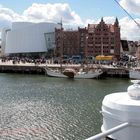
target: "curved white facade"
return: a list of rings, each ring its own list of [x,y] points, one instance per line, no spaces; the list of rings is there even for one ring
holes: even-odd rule
[[[12,25],[12,30],[15,30],[20,29],[34,25],[36,23],[28,22],[13,22]]]
[[[8,28],[3,28],[1,34],[1,55],[4,56],[5,55],[5,51],[6,41],[7,33],[12,30]]]
[[[8,31],[6,35],[5,42],[5,52],[6,54],[15,53],[25,53],[42,52],[46,52],[48,47],[47,46],[45,39],[45,35],[43,34],[53,32],[55,31],[55,28],[60,28],[60,25],[53,23],[37,23],[15,22],[17,23],[13,23],[11,31]]]

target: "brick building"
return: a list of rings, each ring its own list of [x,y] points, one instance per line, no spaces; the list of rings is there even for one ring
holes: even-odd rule
[[[85,28],[78,28],[78,30],[70,30],[64,31],[64,29],[62,28],[60,29],[55,29],[55,42],[56,46],[55,51],[55,55],[56,57],[66,55],[70,56],[75,55],[81,55],[83,57],[85,56],[85,52],[86,42],[87,29]]]
[[[120,54],[120,30],[118,21],[117,17],[115,22],[112,26],[112,24],[105,24],[102,17],[100,24],[88,24],[88,34],[87,45],[86,54],[87,56],[91,55],[95,56],[100,55],[113,55],[119,58]]]
[[[99,24],[88,24],[88,27],[86,28],[78,28],[78,30],[70,31],[64,31],[64,29],[63,28],[55,30],[55,41],[56,45],[55,54],[57,56],[67,55],[70,56],[75,55],[79,55],[84,58],[85,57],[90,56],[105,55],[112,55],[118,58],[120,57],[120,29],[118,21],[118,19],[115,20],[114,24],[106,24],[103,20],[103,18],[102,18]]]

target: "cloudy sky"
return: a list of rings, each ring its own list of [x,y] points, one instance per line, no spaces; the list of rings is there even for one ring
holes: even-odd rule
[[[68,28],[72,28],[79,27],[77,26],[83,27],[87,26],[88,23],[99,23],[102,17],[103,17],[105,22],[108,23],[112,23],[114,22],[116,17],[118,17],[119,22],[121,29],[121,38],[123,39],[134,40],[140,40],[140,27],[138,27],[136,23],[131,19],[115,1],[116,0],[0,0],[0,30],[4,27],[11,27],[12,22],[20,21],[41,22],[53,22],[58,23],[62,17],[63,23]],[[138,23],[140,23],[140,0],[118,0],[116,1],[120,3],[122,7],[126,9],[135,20]]]

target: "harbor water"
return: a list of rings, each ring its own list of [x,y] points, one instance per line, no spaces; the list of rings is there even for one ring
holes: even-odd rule
[[[8,74],[0,73],[0,83],[1,87],[0,92],[0,140],[18,140],[16,139],[24,140],[83,140],[91,136],[101,132],[102,119],[102,115],[100,113],[102,101],[105,95],[109,94],[113,92],[119,92],[126,91],[128,86],[130,85],[130,79],[121,78],[89,79],[77,79],[57,78],[47,77],[43,75],[36,75],[14,74]]]

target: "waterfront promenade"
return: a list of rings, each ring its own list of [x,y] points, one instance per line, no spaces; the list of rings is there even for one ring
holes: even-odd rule
[[[62,66],[59,64],[54,64],[49,62],[51,61],[47,61],[44,63],[36,62],[38,63],[30,62],[14,61],[13,60],[3,61],[0,59],[0,72],[3,73],[22,73],[37,74],[45,74],[45,70],[46,64],[48,67],[55,68],[59,68]],[[73,67],[77,68],[81,66],[80,64],[76,65],[78,64],[64,65],[63,63],[62,67]]]
[[[33,63],[29,62],[31,63],[25,62],[24,63],[21,61],[12,63],[14,62],[11,60],[3,62],[4,61],[0,60],[0,72],[5,73],[21,73],[38,74],[44,74],[45,76],[46,72],[45,74],[45,69],[46,65],[51,68],[60,68],[62,66],[64,68],[68,67],[79,68],[81,67],[81,64],[61,64],[63,65],[51,63],[50,61],[46,61],[45,63]],[[107,65],[93,64],[88,64],[88,67],[92,69],[93,68],[101,68],[103,70],[104,74],[104,76],[117,77],[128,77],[129,75],[129,69],[125,67],[115,67],[111,65]],[[86,64],[85,67],[87,66]]]

